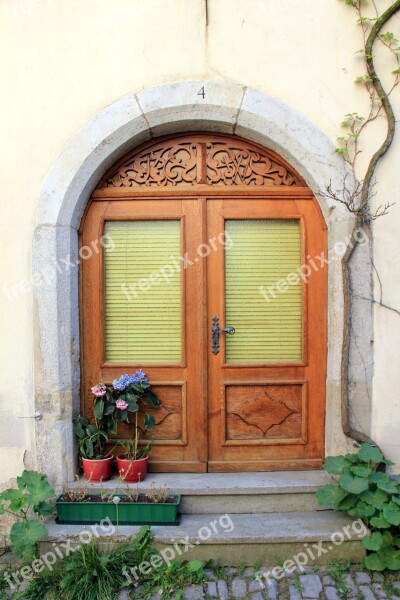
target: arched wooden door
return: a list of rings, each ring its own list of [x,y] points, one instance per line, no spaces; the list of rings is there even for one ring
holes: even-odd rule
[[[154,413],[156,420],[151,466],[155,471],[246,471],[320,468],[324,454],[324,431],[326,359],[326,227],[315,198],[296,172],[273,152],[239,138],[219,135],[190,134],[181,137],[153,140],[123,158],[105,176],[92,195],[81,229],[81,246],[94,249],[81,264],[82,398],[84,413],[91,415],[92,402],[90,387],[100,380],[110,384],[115,377],[143,368],[164,405]],[[127,425],[118,437],[131,435]]]

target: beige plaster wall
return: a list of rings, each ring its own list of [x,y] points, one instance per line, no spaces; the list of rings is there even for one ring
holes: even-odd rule
[[[362,69],[362,63],[354,52],[360,48],[361,40],[351,8],[337,0],[208,0],[208,27],[205,21],[205,0],[1,0],[0,76],[3,83],[0,104],[2,140],[2,204],[0,230],[0,276],[2,291],[0,295],[0,396],[2,411],[0,422],[0,481],[5,482],[19,473],[25,464],[34,465],[33,388],[33,358],[36,351],[33,329],[33,304],[30,286],[33,230],[37,221],[38,201],[43,180],[72,135],[100,110],[127,94],[167,82],[201,79],[239,83],[276,97],[303,114],[334,141],[343,115],[354,110],[365,114],[367,103],[363,90],[352,83]],[[397,375],[400,338],[400,315],[381,307],[376,307],[375,342],[375,377],[373,395],[374,436],[392,458],[400,463],[400,424]],[[375,224],[375,263],[383,284],[385,303],[400,310],[398,223],[400,219],[399,202],[388,216]],[[400,145],[398,135],[394,147],[379,171],[379,203],[394,200],[399,190],[396,159]],[[364,150],[365,158],[382,137],[378,125]],[[26,280],[26,290],[9,299],[6,288]],[[399,115],[400,103],[397,97],[395,104]]]

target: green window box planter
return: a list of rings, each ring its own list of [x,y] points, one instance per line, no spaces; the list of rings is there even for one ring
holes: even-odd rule
[[[96,524],[107,518],[115,525],[131,525],[142,524],[165,525],[177,525],[179,522],[179,516],[178,511],[181,499],[180,495],[171,494],[167,497],[174,499],[174,502],[155,503],[151,502],[125,502],[121,500],[125,497],[120,495],[121,501],[117,504],[110,502],[102,502],[100,495],[96,501],[71,502],[62,500],[63,495],[59,496],[55,502],[58,514],[56,522],[60,524]]]

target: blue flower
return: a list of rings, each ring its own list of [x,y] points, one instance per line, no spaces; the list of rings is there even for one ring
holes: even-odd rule
[[[136,379],[138,383],[148,383],[148,379],[146,375],[142,370],[143,369],[139,369],[135,374]]]
[[[131,375],[125,374],[121,375],[119,379],[113,379],[113,388],[119,391],[122,391],[131,384],[148,384],[148,379],[144,372],[140,368],[137,372]]]
[[[122,375],[121,375],[119,379],[114,379],[113,381],[113,385],[114,389],[121,391],[122,391],[129,385],[130,381],[130,377],[126,374]]]

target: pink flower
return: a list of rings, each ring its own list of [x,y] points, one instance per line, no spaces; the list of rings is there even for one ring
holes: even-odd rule
[[[121,410],[124,410],[128,408],[128,403],[121,399],[116,401],[116,407]]]
[[[98,397],[104,396],[106,393],[106,386],[103,384],[99,384],[97,385],[92,387],[91,390],[94,395]]]

